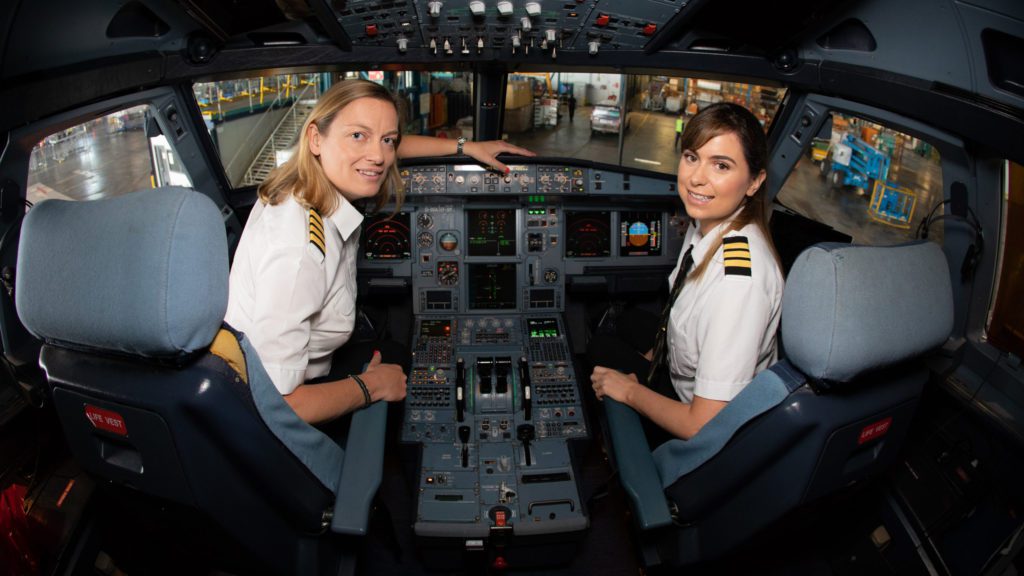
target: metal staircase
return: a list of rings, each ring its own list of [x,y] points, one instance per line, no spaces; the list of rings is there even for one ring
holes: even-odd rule
[[[254,185],[263,182],[276,166],[277,152],[291,148],[296,141],[303,124],[315,105],[315,87],[307,84],[298,94],[295,100],[255,157],[243,176],[243,185]]]

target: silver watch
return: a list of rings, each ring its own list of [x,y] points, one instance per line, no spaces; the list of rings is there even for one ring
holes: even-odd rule
[[[460,137],[456,140],[457,146],[456,155],[463,155],[463,149],[464,145],[468,140],[464,137]]]

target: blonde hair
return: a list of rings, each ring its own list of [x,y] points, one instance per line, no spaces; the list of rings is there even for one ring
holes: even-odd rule
[[[325,217],[329,217],[339,206],[339,192],[327,177],[319,158],[310,151],[309,127],[314,124],[321,134],[326,136],[333,121],[341,110],[356,100],[363,98],[372,98],[391,103],[399,113],[397,101],[387,89],[377,84],[364,80],[346,80],[335,85],[322,95],[303,125],[295,151],[289,160],[274,170],[260,186],[258,193],[260,200],[267,204],[276,205],[290,194],[305,208],[312,208]],[[379,191],[375,196],[375,210],[379,210],[394,197],[397,211],[404,198],[403,183],[395,161],[388,170]]]
[[[752,179],[767,169],[767,145],[763,129],[758,121],[749,110],[733,103],[716,103],[702,110],[687,124],[681,137],[682,150],[697,150],[713,138],[723,134],[734,133],[740,141]],[[756,223],[778,264],[779,259],[768,228],[770,209],[765,192],[767,181],[766,178],[752,196],[745,197],[739,214],[722,230],[700,263],[696,265],[687,278],[696,279],[702,275],[723,243],[724,237],[728,232],[741,229],[751,223]]]

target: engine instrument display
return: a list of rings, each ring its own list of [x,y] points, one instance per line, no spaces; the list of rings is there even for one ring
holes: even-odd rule
[[[512,209],[467,209],[467,239],[469,256],[516,256],[516,211]]]
[[[655,211],[620,211],[619,256],[659,256],[662,252],[662,227],[663,213]]]
[[[468,308],[472,310],[508,310],[516,308],[517,279],[517,269],[515,263],[489,263],[485,264],[467,264],[468,284]]]
[[[528,318],[527,321],[529,334],[530,338],[556,338],[560,336],[557,320],[553,318]]]
[[[611,234],[610,211],[566,211],[565,257],[570,258],[595,257],[610,257]]]
[[[365,225],[364,246],[364,255],[367,260],[401,260],[410,258],[410,216],[408,212],[400,212],[394,215],[382,214],[368,217]]]

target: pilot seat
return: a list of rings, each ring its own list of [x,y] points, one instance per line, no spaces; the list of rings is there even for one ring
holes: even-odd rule
[[[794,263],[783,296],[781,335],[788,357],[756,376],[754,380],[694,437],[687,441],[674,439],[650,450],[637,412],[608,398],[604,401],[611,455],[631,504],[645,562],[649,565],[690,566],[720,559],[787,514],[884,472],[896,459],[909,428],[929,373],[923,361],[926,354],[945,342],[953,327],[953,306],[949,270],[940,246],[927,241],[896,246],[873,247],[823,242],[804,251]]]
[[[294,414],[270,381],[246,337],[222,325],[228,297],[228,251],[222,214],[208,197],[187,189],[170,186],[87,203],[53,200],[38,203],[25,217],[19,250],[16,303],[23,324],[44,343],[40,357],[54,405],[74,457],[91,475],[199,511],[240,545],[260,572],[279,574],[344,574],[353,572],[359,536],[365,533],[372,500],[381,479],[386,409],[381,403],[353,414],[346,447],[337,444]]]

